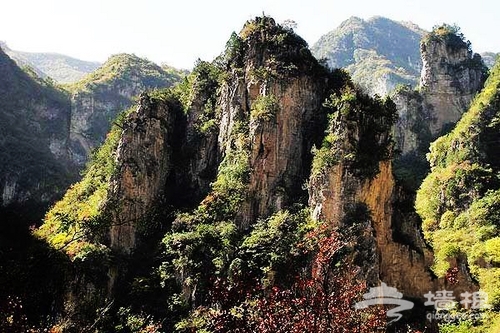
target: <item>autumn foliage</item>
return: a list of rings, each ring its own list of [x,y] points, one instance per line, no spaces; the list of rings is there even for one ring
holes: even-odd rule
[[[357,333],[383,331],[385,327],[385,311],[381,308],[373,308],[366,311],[354,310],[354,304],[366,289],[366,284],[356,281],[353,267],[339,263],[341,259],[339,253],[345,244],[336,232],[322,226],[307,235],[305,242],[300,244],[304,251],[309,252],[313,258],[312,265],[303,269],[290,285],[276,285],[264,287],[260,281],[242,276],[225,279],[219,278],[213,281],[210,296],[211,306],[200,307],[193,313],[199,320],[191,320],[199,325],[185,325],[183,332],[200,332],[199,322],[202,326],[207,332],[234,333],[260,332],[264,333],[343,332]]]

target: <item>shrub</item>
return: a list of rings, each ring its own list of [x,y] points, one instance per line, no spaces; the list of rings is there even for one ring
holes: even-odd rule
[[[251,109],[251,118],[259,122],[268,122],[274,120],[276,115],[280,108],[278,101],[274,95],[268,95],[264,96],[260,95],[253,103]]]

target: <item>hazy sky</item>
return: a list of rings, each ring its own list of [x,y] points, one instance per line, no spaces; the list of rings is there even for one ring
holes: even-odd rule
[[[295,20],[299,26],[296,30],[311,46],[323,34],[334,29],[344,20],[352,16],[367,18],[377,15],[400,21],[411,21],[428,30],[440,23],[458,24],[476,52],[491,51],[500,52],[500,0],[455,1],[427,0],[261,0],[230,1],[226,0],[181,0],[177,1],[157,0],[2,0],[0,20],[0,40],[5,40],[13,50],[61,53],[87,60],[105,61],[111,54],[123,52],[133,53],[159,63],[165,62],[177,67],[190,68],[196,59],[211,60],[221,52],[232,31],[239,31],[246,20],[262,14],[271,15],[279,22],[289,19]]]

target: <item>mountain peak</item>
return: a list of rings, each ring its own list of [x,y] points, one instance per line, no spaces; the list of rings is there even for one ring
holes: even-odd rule
[[[105,63],[101,65],[98,69],[84,77],[83,79],[70,86],[72,90],[82,88],[86,86],[98,84],[108,84],[129,78],[133,76],[141,76],[141,80],[147,80],[151,79],[159,82],[153,85],[160,87],[168,85],[161,82],[162,76],[166,76],[165,71],[158,65],[146,59],[141,58],[133,54],[121,53],[110,56]]]
[[[421,64],[419,49],[419,43],[424,31],[414,25],[399,22],[380,16],[376,16],[366,20],[356,17],[352,17],[340,24],[338,28],[322,36],[312,48],[313,54],[318,58],[326,59],[331,68],[345,67],[352,76],[353,80],[371,94],[387,95],[398,84],[405,84],[416,85],[420,74]]]
[[[86,74],[91,72],[98,68],[100,64],[96,62],[86,61],[78,59],[58,53],[45,53],[27,52],[12,50],[5,41],[0,41],[0,46],[9,56],[12,59],[21,67],[30,67],[39,76],[43,78],[50,77],[60,83],[68,83],[76,81],[81,78]]]

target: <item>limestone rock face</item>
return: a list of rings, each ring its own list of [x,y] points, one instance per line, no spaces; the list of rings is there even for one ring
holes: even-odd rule
[[[421,41],[421,53],[423,66],[421,74],[419,91],[412,91],[405,89],[396,92],[393,98],[398,107],[400,118],[396,126],[396,132],[395,136],[398,149],[404,154],[417,150],[421,144],[426,152],[431,141],[451,128],[468,108],[476,93],[481,90],[486,78],[486,69],[479,55],[472,53],[468,44],[458,36],[450,33],[444,36],[431,32]]]
[[[179,125],[184,130],[183,140],[177,140],[181,164],[176,169],[176,182],[178,187],[183,190],[176,195],[177,201],[177,205],[195,205],[211,190],[211,184],[214,180],[217,174],[217,169],[221,160],[218,137],[219,135],[219,124],[213,124],[213,126],[205,131],[200,131],[204,121],[207,121],[205,113],[207,102],[216,98],[215,86],[210,92],[200,91],[194,94],[193,98],[184,123]],[[187,195],[180,197],[179,194],[183,192]]]
[[[312,119],[315,111],[321,108],[322,96],[318,92],[319,88],[312,77],[304,76],[289,81],[284,85],[261,86],[262,90],[276,97],[280,102],[279,108],[274,119],[268,122],[260,122],[256,119],[251,119],[250,130],[252,144],[251,163],[253,171],[250,181],[250,194],[255,199],[252,204],[252,211],[261,216],[267,215],[272,211],[277,211],[289,206],[300,190],[306,174],[306,157],[309,153],[311,143],[307,143],[304,131],[304,125]]]
[[[431,111],[424,106],[424,99],[418,91],[404,90],[400,90],[392,97],[398,109],[398,120],[395,127],[394,136],[396,147],[403,155],[417,150],[422,146],[429,144],[432,136],[429,124],[431,120]],[[427,149],[423,147],[421,149]]]
[[[345,220],[347,215],[357,207],[364,207],[370,212],[370,220],[365,223],[364,233],[357,240],[361,246],[358,247],[358,257],[362,258],[360,267],[363,276],[369,284],[376,285],[381,281],[397,288],[406,296],[420,298],[429,290],[433,290],[436,284],[428,268],[432,265],[432,253],[425,248],[412,248],[408,245],[397,242],[393,236],[393,218],[394,182],[390,161],[382,161],[379,166],[380,172],[374,179],[361,180],[356,177],[343,165],[338,165],[330,171],[322,184],[314,182],[310,203],[315,207],[314,213],[323,221],[327,221],[342,229],[351,227]],[[319,184],[320,192],[316,191]]]
[[[395,287],[406,296],[424,300],[423,295],[430,290],[440,290],[446,287],[449,290],[476,290],[477,288],[464,265],[458,265],[461,269],[459,273],[459,283],[451,286],[442,278],[437,278],[432,274],[433,256],[432,250],[427,247],[417,225],[412,225],[411,216],[402,216],[397,203],[401,196],[395,183],[390,159],[379,162],[379,173],[373,178],[361,178],[353,173],[351,169],[342,163],[334,166],[326,172],[310,178],[309,187],[309,202],[314,218],[324,221],[341,230],[348,230],[347,234],[356,240],[351,258],[352,262],[359,267],[359,278],[374,286],[382,282]]]
[[[234,126],[236,118],[233,113],[243,112],[249,124],[249,162],[251,169],[249,179],[248,200],[245,204],[240,214],[242,227],[246,228],[255,221],[258,216],[265,216],[284,208],[295,200],[301,191],[301,187],[305,180],[307,167],[305,163],[312,143],[307,141],[304,126],[313,119],[314,112],[321,108],[321,96],[317,93],[318,85],[312,78],[306,76],[290,79],[284,82],[256,82],[251,79],[247,82],[237,84],[235,90],[239,92],[238,96],[231,96],[230,87],[226,87],[229,101],[222,101],[222,106],[228,111],[223,113],[219,141],[223,156],[231,149],[231,141],[225,139]],[[278,102],[277,109],[270,119],[260,119],[252,114],[251,107],[261,98],[270,96]]]
[[[117,172],[111,181],[111,201],[113,205],[110,234],[110,245],[113,250],[126,253],[130,253],[136,246],[136,236],[138,225],[147,217],[148,211],[154,203],[159,201],[165,189],[166,181],[172,169],[171,156],[172,152],[171,145],[173,133],[173,125],[175,121],[175,113],[165,105],[152,105],[148,96],[143,95],[136,111],[131,114],[126,122],[116,153]]]
[[[421,77],[420,88],[425,100],[426,108],[431,110],[430,114],[431,118],[430,128],[433,135],[437,135],[446,124],[452,123],[456,123],[467,109],[475,94],[480,91],[484,83],[485,79],[484,71],[481,58],[477,53],[473,55],[472,51],[468,48],[466,42],[458,46],[451,45],[445,40],[432,40],[421,42],[421,50],[423,67]]]
[[[132,97],[138,95],[144,90],[144,86],[139,86],[118,92],[111,86],[98,87],[99,91],[89,92],[76,92],[71,97],[71,102],[72,108],[70,134],[72,157],[77,164],[84,165],[92,149],[96,147],[103,142],[108,131],[112,119],[116,118],[119,112],[124,111],[132,105]]]
[[[273,19],[264,17],[255,23],[267,27],[260,32],[252,33],[244,38],[243,74],[233,75],[230,81],[222,87],[218,103],[222,113],[218,140],[222,158],[234,147],[233,129],[241,122],[246,123],[249,128],[248,135],[248,149],[250,172],[248,183],[248,198],[243,205],[238,215],[240,227],[246,228],[256,221],[257,217],[265,217],[286,207],[296,201],[303,193],[302,186],[307,179],[314,134],[310,133],[311,127],[318,122],[329,81],[326,75],[316,72],[319,67],[302,40],[288,41],[289,45],[276,45],[274,30],[278,29]]]
[[[112,249],[124,253],[131,253],[138,246],[138,239],[145,231],[140,228],[147,228],[148,223],[167,223],[154,215],[161,211],[162,216],[168,215],[172,207],[183,208],[191,206],[208,193],[211,183],[214,179],[219,158],[217,147],[217,133],[198,134],[195,129],[198,120],[203,112],[203,107],[206,96],[195,95],[187,117],[182,111],[179,105],[167,100],[152,98],[146,93],[141,95],[137,110],[131,113],[125,122],[124,127],[116,153],[116,163],[117,167],[115,175],[111,180],[109,198],[106,208],[111,216],[110,245]]]

